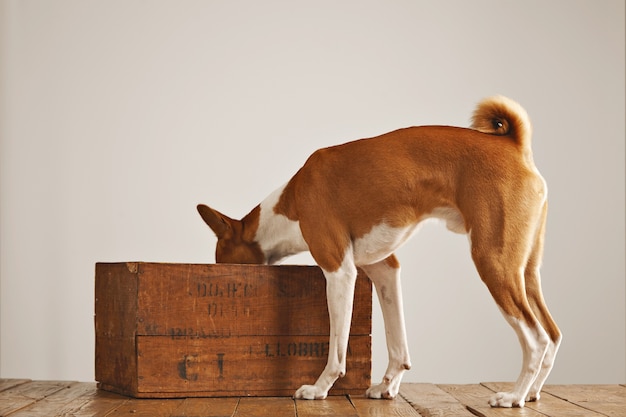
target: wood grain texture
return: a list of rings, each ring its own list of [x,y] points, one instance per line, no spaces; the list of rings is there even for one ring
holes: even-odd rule
[[[209,399],[203,398],[186,398],[181,405],[174,411],[173,415],[177,417],[232,417],[239,403],[239,398],[235,397],[229,398],[213,398]]]
[[[626,416],[626,387],[618,385],[548,385],[544,387],[544,392],[551,394],[558,398],[574,404],[586,410],[591,410],[604,415],[614,417],[618,417]]]
[[[130,393],[137,390],[137,379],[136,375],[137,361],[135,351],[138,281],[136,277],[137,269],[135,264],[120,263],[120,264],[96,264],[95,291],[95,380],[103,383],[120,387],[119,393]]]
[[[30,382],[18,385],[1,392],[0,411],[0,416],[8,415],[16,412],[33,404],[37,403],[59,391],[66,389],[72,382],[54,381],[30,381]]]
[[[318,267],[285,265],[279,266],[211,264],[170,264],[138,263],[137,335],[182,335],[204,337],[226,337],[236,335],[328,335],[329,329],[324,276]],[[355,291],[355,306],[361,306],[353,318],[351,334],[366,335],[371,333],[371,312],[365,313],[371,305],[371,284],[362,274]]]
[[[336,397],[329,397],[324,400],[296,400],[296,409],[298,417],[329,416],[358,417],[358,412],[346,396],[338,396]]]
[[[29,379],[0,379],[0,391],[3,391],[14,387],[25,383],[31,382],[31,380]]]
[[[364,396],[351,396],[350,399],[356,411],[358,416],[379,416],[402,417],[414,417],[427,416],[420,413],[415,409],[403,398],[399,397],[394,400],[381,400],[365,398]]]
[[[292,398],[241,398],[237,407],[234,417],[293,417],[295,414],[295,404]]]
[[[169,417],[173,416],[175,411],[184,403],[184,399],[171,399],[167,400],[153,399],[134,399],[134,398],[127,401],[109,413],[107,417],[127,416],[131,415],[134,417]]]
[[[422,384],[402,384],[400,391],[400,395],[414,408],[424,417],[446,417],[450,416],[463,417],[469,417],[474,416],[468,409],[454,397],[440,388],[432,384],[420,383]]]
[[[183,393],[196,393],[201,396],[251,395],[276,396],[290,396],[303,384],[312,383],[323,370],[328,356],[328,343],[325,336],[248,336],[208,339],[176,338],[152,336],[141,336],[137,338],[138,370],[138,396],[151,397],[166,397]],[[362,393],[368,388],[371,370],[370,351],[371,336],[354,336],[350,339],[347,360],[348,371],[345,377],[338,380],[333,388],[333,394],[347,393]]]
[[[63,388],[50,395],[45,397],[38,401],[27,406],[12,414],[13,417],[48,417],[55,414],[64,414],[66,409],[71,402],[78,398],[81,398],[90,392],[93,392],[93,384],[87,383],[71,382],[66,384]]]
[[[128,397],[97,389],[95,383],[83,383],[89,385],[91,389],[82,396],[73,400],[58,411],[58,416],[69,417],[105,417],[111,414],[117,408],[121,406],[130,400]]]
[[[358,396],[336,396],[320,401],[295,400],[290,397],[248,397],[157,399],[137,399],[96,389],[96,383],[56,381],[0,380],[0,386],[9,388],[0,391],[0,416],[7,417],[39,416],[60,417],[103,417],[126,416],[177,417],[268,417],[345,416],[354,417],[377,416],[423,417],[440,416],[452,417],[487,416],[542,416],[546,417],[577,416],[626,416],[623,392],[626,388],[620,385],[548,385],[546,391],[552,390],[569,399],[546,393],[544,397],[530,407],[509,409],[492,409],[486,403],[493,390],[509,389],[511,383],[489,383],[464,385],[402,384],[400,397],[393,400],[373,400]]]

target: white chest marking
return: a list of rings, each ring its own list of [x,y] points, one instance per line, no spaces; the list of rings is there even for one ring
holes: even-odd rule
[[[267,263],[272,264],[278,263],[282,258],[308,250],[308,246],[304,240],[300,231],[299,222],[290,220],[286,216],[274,213],[274,208],[278,202],[284,188],[284,186],[278,189],[271,194],[264,200],[260,203],[260,213],[259,226],[255,238],[258,243],[265,254]]]

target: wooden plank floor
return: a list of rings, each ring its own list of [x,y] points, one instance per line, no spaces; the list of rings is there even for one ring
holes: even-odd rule
[[[196,398],[161,400],[155,399],[135,399],[99,390],[94,383],[58,381],[33,381],[25,379],[0,379],[0,416],[21,417],[51,417],[55,416],[78,417],[114,416],[185,417],[270,417],[347,416],[351,417],[368,416],[391,416],[414,417],[455,416],[463,417],[480,416],[543,416],[626,416],[626,387],[621,385],[550,385],[545,388],[540,401],[527,404],[524,409],[492,409],[486,403],[492,392],[511,388],[511,383],[489,383],[465,385],[403,384],[400,396],[392,401],[368,399],[356,396],[339,396],[320,401],[294,400],[286,397],[274,398]]]

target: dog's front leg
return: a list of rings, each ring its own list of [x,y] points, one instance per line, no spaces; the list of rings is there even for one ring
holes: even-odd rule
[[[400,280],[400,267],[394,255],[378,263],[362,267],[371,280],[375,285],[383,314],[389,359],[388,367],[382,382],[377,385],[373,385],[365,392],[368,398],[382,398],[393,399],[398,393],[403,374],[411,367],[406,335],[402,295]]]
[[[328,361],[326,366],[314,385],[304,385],[297,390],[294,397],[298,399],[322,399],[326,398],[331,387],[338,378],[344,376],[346,372],[346,357],[351,320],[354,294],[357,272],[353,263],[344,262],[341,268],[334,272],[323,271],[326,277],[327,299],[330,322],[330,336]]]

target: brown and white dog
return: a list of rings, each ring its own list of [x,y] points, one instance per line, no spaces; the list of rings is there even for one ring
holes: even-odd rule
[[[314,385],[304,385],[296,391],[295,398],[324,399],[336,380],[346,373],[346,354],[358,265],[364,270],[375,285],[383,312],[389,358],[388,367],[381,383],[368,388],[366,395],[372,398],[392,398],[397,395],[403,373],[411,367],[407,344],[400,283],[400,266],[394,252],[416,232],[421,221],[431,218],[443,219],[451,231],[468,235],[473,260],[480,275],[503,314],[518,336],[523,352],[522,371],[512,391],[495,394],[488,403],[498,407],[524,406],[525,401],[537,400],[543,385],[551,370],[561,339],[561,333],[545,305],[541,290],[539,270],[542,256],[547,207],[547,188],[533,161],[531,150],[531,125],[525,109],[504,96],[486,98],[476,108],[471,129],[446,126],[424,126],[401,129],[377,137],[350,142],[316,151],[288,183],[271,194],[241,220],[234,220],[204,205],[197,206],[200,215],[217,236],[216,262],[274,264],[287,256],[308,250],[325,274],[330,322],[330,341],[327,365]]]

